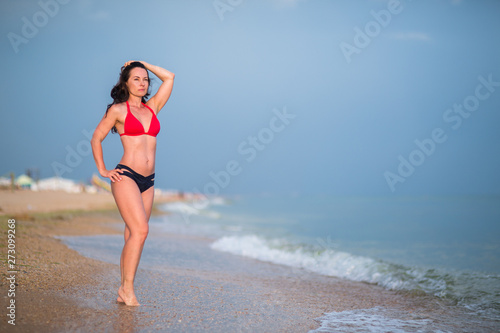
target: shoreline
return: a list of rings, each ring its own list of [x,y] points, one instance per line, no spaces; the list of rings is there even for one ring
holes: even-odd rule
[[[59,191],[0,190],[0,232],[2,240],[0,244],[1,273],[2,308],[6,309],[11,299],[16,303],[15,326],[8,323],[7,309],[0,320],[0,331],[40,332],[45,331],[79,331],[89,327],[89,322],[98,322],[103,320],[93,309],[81,302],[93,291],[98,292],[110,289],[110,283],[119,283],[119,265],[106,263],[85,257],[65,245],[57,236],[99,235],[122,234],[123,222],[110,193],[99,193],[95,194],[81,193],[76,194]],[[14,297],[8,297],[8,285],[7,253],[7,223],[8,219],[15,219],[15,232],[16,288]],[[169,202],[170,198],[160,198],[155,203]],[[100,325],[95,325],[92,330],[101,331]],[[75,269],[84,266],[83,270]]]
[[[0,245],[2,261],[2,304],[6,310],[8,300],[6,284],[7,269],[5,258],[7,254],[7,219],[15,219],[15,255],[17,271],[15,296],[10,298],[15,300],[16,308],[15,326],[8,324],[4,313],[0,326],[1,331],[13,330],[26,332],[61,331],[72,328],[63,323],[69,321],[65,318],[77,318],[84,308],[70,290],[77,288],[84,290],[89,286],[99,286],[101,282],[109,278],[109,271],[116,270],[115,266],[84,257],[70,249],[54,236],[67,235],[108,234],[118,233],[118,221],[116,213],[111,207],[109,197],[105,194],[99,194],[93,197],[88,194],[81,195],[62,192],[35,192],[23,190],[12,191],[0,191],[1,223],[0,227],[2,238]],[[85,327],[83,318],[78,320],[82,328]],[[85,267],[85,271],[75,269],[75,267]]]
[[[87,236],[108,235],[115,238],[122,234],[122,222],[111,195],[98,197],[93,194],[59,194],[40,192],[25,195],[45,210],[25,212],[18,210],[7,211],[4,198],[8,193],[0,192],[2,242],[0,246],[2,258],[6,258],[6,222],[8,218],[16,218],[16,263],[18,267],[16,297],[16,326],[8,325],[5,317],[0,323],[0,331],[18,330],[23,332],[136,331],[203,331],[224,332],[228,331],[305,332],[319,328],[320,324],[316,319],[326,313],[382,307],[398,311],[401,320],[431,320],[454,332],[489,332],[489,326],[482,327],[476,323],[467,324],[462,310],[455,307],[449,307],[436,297],[387,290],[376,285],[323,276],[292,268],[207,250],[210,241],[191,236],[153,233],[146,244],[145,250],[154,251],[154,243],[159,237],[171,247],[172,259],[161,269],[141,264],[137,274],[137,293],[143,307],[131,308],[116,304],[116,291],[119,285],[119,268],[117,264],[102,261],[83,256],[66,245],[60,236]],[[2,306],[7,306],[6,261],[2,259]],[[53,200],[63,198],[57,209],[48,209],[44,202]],[[25,194],[16,193],[18,201]],[[74,202],[78,198],[72,207],[63,202]],[[23,207],[27,201],[16,204]],[[178,262],[174,258],[185,258]]]

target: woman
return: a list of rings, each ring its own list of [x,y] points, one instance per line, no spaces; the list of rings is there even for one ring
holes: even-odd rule
[[[118,302],[131,306],[136,306],[140,305],[134,293],[134,280],[144,244],[149,230],[148,224],[152,209],[154,194],[154,181],[156,142],[156,136],[160,129],[160,124],[156,116],[169,99],[173,86],[174,74],[160,67],[152,65],[142,61],[128,61],[122,69],[118,82],[110,92],[114,102],[109,105],[104,116],[95,130],[91,142],[94,157],[100,176],[111,179],[111,187],[114,198],[125,224],[124,238],[125,242],[121,256],[120,264],[121,272],[121,284],[118,290]],[[105,166],[103,158],[102,142],[110,131],[119,133],[123,147],[124,153],[119,163],[114,169],[108,170]],[[156,94],[148,100],[150,84],[149,74],[148,70],[155,74],[162,82]]]

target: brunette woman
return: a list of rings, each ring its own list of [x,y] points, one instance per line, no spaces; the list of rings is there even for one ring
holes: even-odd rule
[[[104,116],[95,130],[91,142],[94,157],[100,176],[110,179],[112,192],[119,211],[125,223],[124,238],[125,242],[121,256],[120,264],[121,272],[121,284],[118,290],[118,302],[131,306],[140,306],[134,291],[134,280],[144,245],[149,229],[148,224],[153,204],[154,192],[156,137],[161,128],[157,116],[170,97],[175,75],[169,71],[157,66],[151,65],[143,61],[129,61],[123,66],[118,82],[111,90],[113,101],[108,107]],[[107,169],[103,159],[102,142],[110,131],[119,133],[123,147],[124,153],[118,165],[112,169]],[[154,73],[162,82],[155,95],[148,99],[150,86],[149,70]]]

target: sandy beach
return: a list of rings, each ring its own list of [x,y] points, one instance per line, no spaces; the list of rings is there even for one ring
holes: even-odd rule
[[[386,307],[401,315],[401,320],[430,320],[453,332],[491,332],[495,324],[472,320],[460,309],[447,306],[435,297],[386,290],[379,286],[318,275],[285,267],[207,250],[210,240],[190,236],[162,235],[172,250],[171,264],[161,270],[153,270],[139,266],[136,282],[137,293],[142,307],[130,308],[116,303],[116,291],[119,285],[119,265],[88,258],[69,248],[57,237],[93,235],[120,235],[123,225],[110,194],[71,194],[60,192],[0,191],[1,242],[0,247],[2,258],[2,317],[0,331],[5,332],[222,332],[307,332],[318,328],[321,324],[315,319],[327,312]],[[16,270],[15,298],[8,296],[7,239],[7,223],[8,219],[15,219]],[[9,324],[6,307],[15,299],[15,326]],[[157,203],[172,199],[159,197]]]

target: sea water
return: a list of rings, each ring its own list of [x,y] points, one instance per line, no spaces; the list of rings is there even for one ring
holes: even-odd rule
[[[211,245],[212,249],[314,272],[323,275],[378,284],[388,289],[424,292],[466,309],[480,318],[500,320],[500,196],[462,197],[342,197],[322,196],[312,197],[290,196],[253,196],[211,200],[200,203],[175,203],[163,205],[163,209],[176,213],[167,217],[155,219],[152,223],[160,225],[166,232],[202,234],[216,239]],[[367,309],[365,313],[350,313],[355,317],[365,315],[372,319],[380,315],[381,309]],[[333,313],[321,319],[330,324],[338,320],[338,314]]]
[[[150,222],[152,230],[159,230],[163,233],[200,236],[210,240],[209,245],[213,250],[291,267],[298,272],[304,270],[327,276],[377,284],[391,290],[415,291],[436,296],[472,315],[479,322],[486,320],[500,323],[500,196],[466,197],[396,197],[268,196],[215,198],[194,202],[177,202],[161,205],[161,209],[168,211],[169,215],[153,217]],[[379,308],[327,313],[319,319],[321,326],[315,332],[357,332],[443,332],[433,324],[422,318],[406,319],[396,311]],[[197,265],[213,259],[206,252],[206,245],[197,245],[183,252],[182,248],[159,240],[159,233],[150,238],[140,267],[157,267],[163,263],[167,266],[174,261],[179,265],[187,265],[194,260]],[[64,242],[84,255],[102,260],[116,263],[123,245],[123,236],[90,236],[86,237],[66,237]]]

